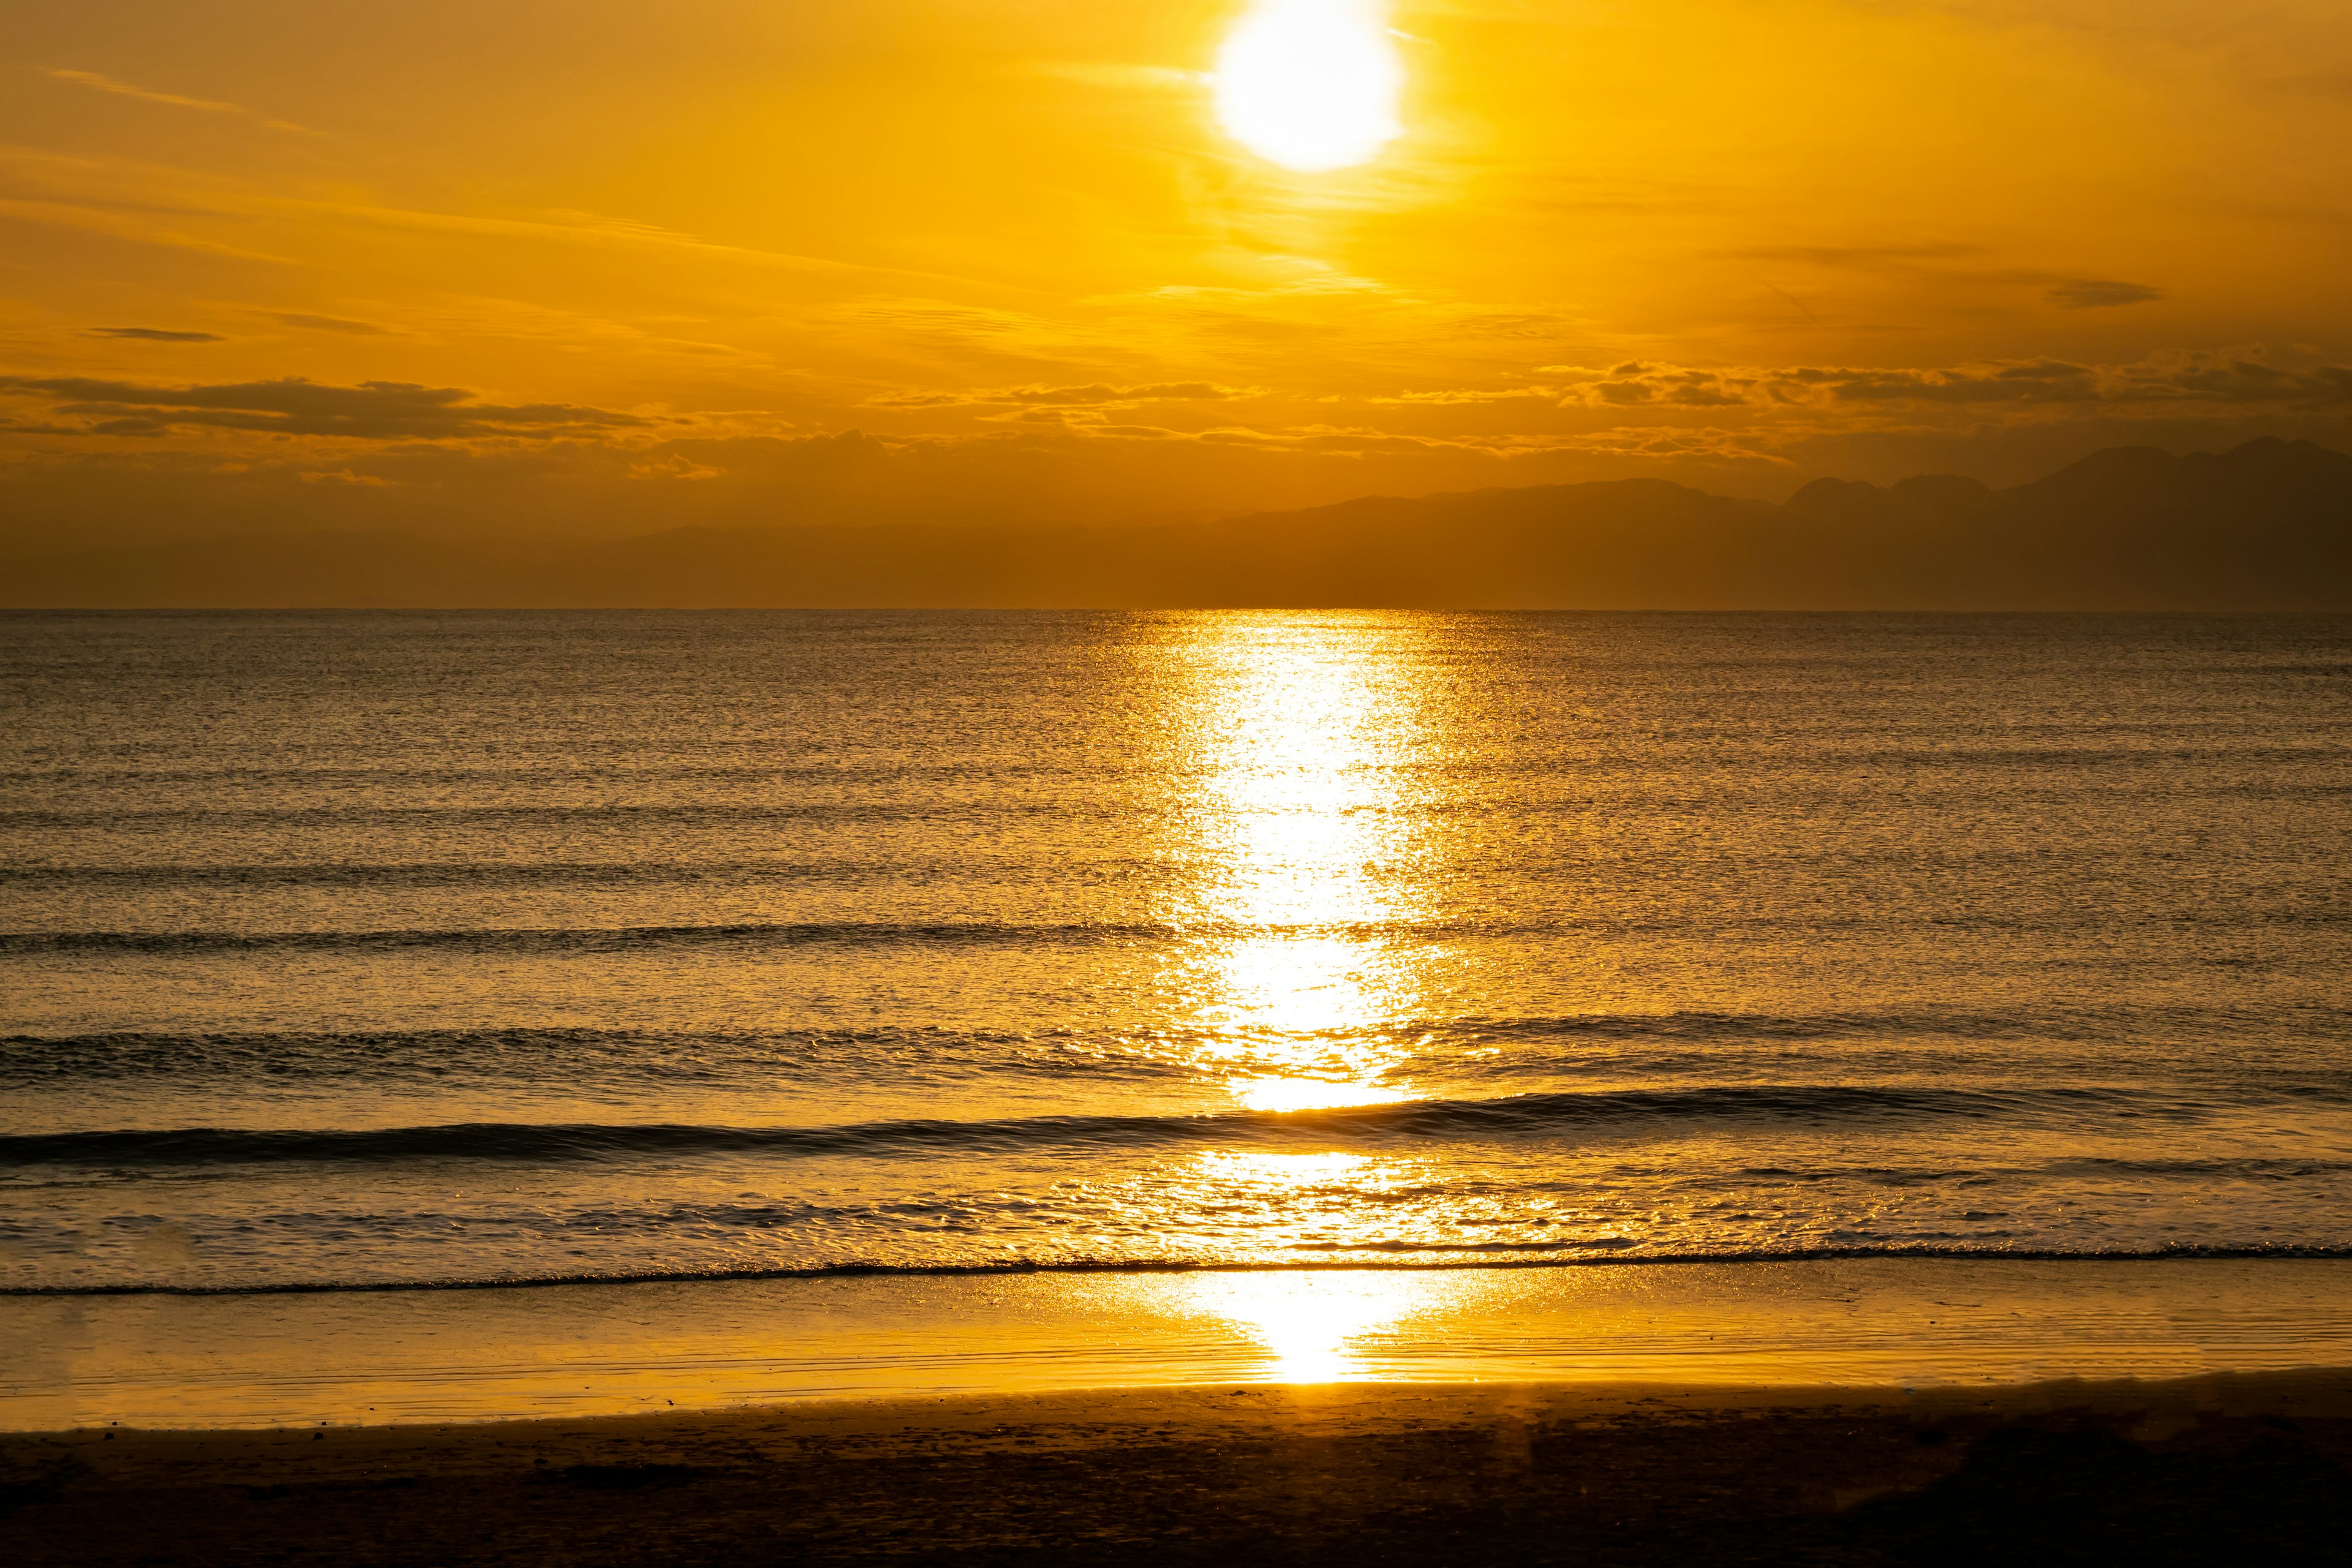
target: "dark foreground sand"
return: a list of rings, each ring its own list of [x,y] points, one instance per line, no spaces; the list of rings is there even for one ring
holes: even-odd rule
[[[166,1563],[1219,1564],[1258,1563],[2344,1563],[2352,1557],[2352,1373],[2317,1372],[2142,1384],[2074,1384],[1954,1391],[1359,1385],[1117,1391],[533,1423],[216,1432],[89,1431],[0,1436],[0,1557],[16,1565]]]

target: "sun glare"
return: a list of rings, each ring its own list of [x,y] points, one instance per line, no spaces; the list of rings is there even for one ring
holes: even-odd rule
[[[1404,1090],[1361,1081],[1333,1081],[1305,1078],[1263,1078],[1233,1081],[1226,1087],[1234,1099],[1247,1110],[1277,1112],[1342,1109],[1398,1102],[1409,1098]]]
[[[1402,132],[1397,106],[1403,81],[1403,68],[1380,13],[1380,0],[1258,0],[1230,35],[1220,54],[1214,75],[1217,115],[1228,134],[1265,159],[1300,172],[1328,171],[1364,163]]]
[[[1348,1381],[1394,1373],[1391,1363],[1385,1369],[1380,1340],[1405,1321],[1444,1310],[1462,1293],[1459,1280],[1448,1275],[1402,1270],[1336,1276],[1279,1272],[1196,1277],[1184,1285],[1195,1304],[1223,1317],[1263,1348],[1268,1358],[1265,1373],[1271,1381],[1302,1384]]]

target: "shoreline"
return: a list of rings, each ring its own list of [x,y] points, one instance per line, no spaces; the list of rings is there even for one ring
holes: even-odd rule
[[[1906,1247],[1807,1248],[1776,1252],[1711,1252],[1631,1256],[1611,1253],[1559,1257],[1452,1258],[1428,1261],[1358,1258],[1213,1262],[1176,1260],[1092,1260],[919,1265],[866,1264],[417,1280],[290,1281],[241,1284],[0,1285],[0,1301],[14,1298],[220,1297],[496,1291],[572,1288],[902,1279],[1007,1279],[1057,1275],[1161,1276],[1370,1272],[1427,1273],[1798,1264],[1881,1260],[1974,1263],[2212,1263],[2352,1261],[2352,1247],[2185,1247],[2120,1251]]]
[[[2352,1516],[2352,1367],[2162,1380],[2059,1381],[1973,1388],[1705,1386],[1685,1384],[1218,1385],[864,1401],[642,1415],[415,1426],[0,1435],[0,1504],[23,1562],[677,1563],[742,1561],[1048,1563],[1295,1562],[1341,1551],[1380,1559],[1465,1562],[1940,1562],[2078,1539],[2145,1561],[2326,1561]]]
[[[234,1295],[0,1298],[0,1430],[52,1431],[106,1426],[195,1429],[469,1422],[1153,1387],[1317,1384],[1976,1388],[2055,1381],[2154,1380],[2352,1364],[2352,1259],[2050,1260],[1883,1258],[1634,1268],[1292,1270],[866,1277],[550,1286],[542,1289]]]

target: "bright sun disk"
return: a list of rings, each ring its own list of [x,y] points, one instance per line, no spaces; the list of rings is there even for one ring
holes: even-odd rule
[[[1397,107],[1403,82],[1403,67],[1379,12],[1381,0],[1258,0],[1223,44],[1213,77],[1219,121],[1233,138],[1270,161],[1301,172],[1328,171],[1364,163],[1402,132]]]

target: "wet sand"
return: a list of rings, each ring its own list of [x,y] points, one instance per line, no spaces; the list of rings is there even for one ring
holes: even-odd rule
[[[536,1422],[191,1431],[95,1430],[0,1436],[0,1528],[11,1563],[946,1563],[968,1564],[1350,1563],[2336,1563],[2352,1529],[2352,1372],[2315,1370],[2151,1382],[2062,1383],[1955,1389],[1439,1384],[1231,1385],[869,1402]]]
[[[1383,1269],[790,1279],[282,1295],[0,1297],[0,1431],[102,1426],[211,1428],[571,1418],[846,1400],[893,1400],[1161,1386],[1367,1383],[1898,1387],[2016,1385],[2062,1378],[2154,1380],[2352,1363],[2352,1259],[2070,1260],[1869,1258],[1829,1261],[1441,1270]]]

